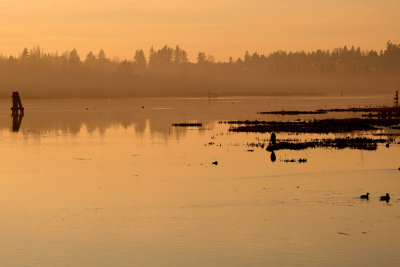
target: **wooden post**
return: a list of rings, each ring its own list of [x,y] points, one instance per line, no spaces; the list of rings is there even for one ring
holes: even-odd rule
[[[394,105],[397,107],[399,103],[399,95],[397,89],[395,94],[394,101]]]
[[[11,107],[12,113],[18,113],[20,110],[23,115],[24,111],[24,106],[23,108],[22,104],[18,91],[14,91],[12,94],[12,96],[13,106]]]

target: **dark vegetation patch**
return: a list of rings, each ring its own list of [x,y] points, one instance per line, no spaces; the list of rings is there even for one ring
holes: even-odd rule
[[[336,138],[334,139],[316,139],[311,141],[305,142],[279,142],[275,144],[271,144],[265,149],[268,151],[285,150],[301,150],[311,148],[330,148],[343,149],[347,148],[363,150],[377,150],[377,143],[384,143],[388,141],[382,139],[360,138]]]
[[[365,114],[361,115],[364,117],[375,118],[387,118],[396,117],[400,117],[400,112],[398,113],[373,113]]]
[[[316,111],[325,112],[375,112],[384,114],[385,113],[396,113],[400,112],[400,107],[350,107],[352,108],[348,108],[328,109],[319,109]]]
[[[375,133],[371,135],[376,136],[387,136],[387,137],[391,136],[396,137],[396,136],[400,136],[400,133]]]
[[[172,126],[177,127],[202,127],[202,123],[176,123],[172,124]]]
[[[374,130],[378,129],[377,126],[392,126],[400,123],[400,119],[388,118],[384,119],[366,118],[368,119],[354,118],[348,118],[344,119],[329,119],[305,121],[280,122],[274,121],[228,121],[223,123],[234,125],[236,124],[240,126],[232,126],[228,131],[235,132],[255,132],[259,133],[272,132],[282,132],[305,133],[340,133],[358,131]]]
[[[394,107],[390,108],[381,108],[374,113],[371,112],[367,114],[363,114],[362,116],[372,118],[387,118],[396,117],[400,117],[400,107]]]
[[[274,111],[258,112],[258,114],[263,114],[284,115],[296,115],[319,114],[325,114],[329,112],[359,112],[370,113],[361,115],[367,117],[400,117],[400,107],[352,107],[351,108],[347,108],[325,109],[320,109],[313,111],[284,111],[286,110],[278,111]]]
[[[262,112],[258,112],[258,114],[266,114],[283,115],[299,115],[316,114],[325,114],[328,112],[322,111],[287,111],[281,110],[283,111],[274,111]]]
[[[377,150],[377,143],[385,143],[388,141],[384,139],[358,138],[345,138],[323,139],[316,139],[309,141],[300,142],[296,141],[281,141],[275,144],[255,143],[248,143],[247,146],[250,147],[259,148],[263,149],[265,146],[267,151],[286,150],[302,150],[310,148],[329,148],[344,149],[346,148],[364,150]]]

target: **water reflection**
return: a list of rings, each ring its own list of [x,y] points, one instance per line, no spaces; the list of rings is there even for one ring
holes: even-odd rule
[[[276,156],[274,151],[272,151],[270,156],[271,162],[275,162],[276,160]]]
[[[13,120],[12,125],[12,131],[14,132],[18,132],[20,128],[22,121],[22,119],[24,115],[22,112],[12,112],[12,116]]]
[[[25,114],[24,123],[25,124],[21,125],[24,114],[16,112],[12,113],[12,131],[17,132],[21,131],[25,132],[61,132],[75,135],[80,133],[83,128],[89,133],[98,133],[103,136],[108,129],[119,127],[126,129],[133,127],[136,134],[142,135],[148,129],[151,135],[157,134],[167,137],[173,132],[179,137],[188,130],[182,127],[174,128],[170,124],[177,122],[176,116],[167,114],[163,118],[157,114],[149,112],[146,114],[142,114],[134,112],[124,111],[62,111],[54,110],[47,112],[30,110],[29,114]],[[0,129],[9,129],[10,121],[5,117],[0,117]]]
[[[228,120],[253,120],[259,117],[256,113],[264,110],[295,109],[314,109],[337,106],[337,100],[330,99],[315,101],[315,99],[305,99],[301,100],[288,98],[283,99],[261,98],[239,98],[235,101],[223,98],[210,102],[206,99],[117,99],[113,100],[101,99],[81,99],[37,100],[27,99],[24,104],[29,113],[24,115],[24,124],[20,125],[23,117],[13,114],[12,131],[60,132],[72,134],[77,134],[84,128],[89,133],[95,133],[105,134],[106,130],[115,127],[129,128],[133,126],[135,133],[140,135],[148,130],[151,135],[157,134],[168,138],[173,133],[178,139],[191,129],[181,127],[177,128],[172,127],[171,123],[198,122],[204,123],[203,129],[209,129],[219,121]],[[0,129],[9,129],[9,100],[0,100]],[[372,99],[353,99],[341,100],[340,104],[352,106],[363,104],[380,103],[384,100],[371,98]],[[272,115],[263,115],[261,120],[282,120],[287,121],[288,117]],[[332,116],[344,116],[343,114],[333,113],[335,114],[312,115],[321,118]],[[276,141],[276,134],[271,134],[271,142]],[[289,119],[294,120],[301,118],[294,116]],[[301,120],[309,117],[302,115]]]
[[[274,144],[272,145],[276,144],[276,134],[274,133],[272,133],[270,139],[270,144]]]

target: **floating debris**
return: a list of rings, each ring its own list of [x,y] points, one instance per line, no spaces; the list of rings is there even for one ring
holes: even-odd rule
[[[172,126],[177,127],[202,127],[202,123],[176,123],[172,124]]]
[[[291,162],[293,163],[296,162],[296,161],[297,160],[293,159],[288,160],[290,159],[285,159],[281,161],[288,163]]]
[[[302,163],[306,163],[307,161],[307,159],[303,158],[299,158],[298,160],[292,159],[288,159],[280,160],[286,163],[296,163],[294,162]]]
[[[263,149],[265,146],[265,144],[263,143],[247,143],[247,146],[250,147],[257,147],[258,148],[259,147]]]
[[[73,157],[73,160],[85,161],[86,160],[91,160],[91,159],[80,157]]]
[[[351,235],[349,234],[344,232],[340,232],[337,234],[344,235]]]

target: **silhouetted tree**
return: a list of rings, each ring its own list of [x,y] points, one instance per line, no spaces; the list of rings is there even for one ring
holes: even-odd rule
[[[108,60],[105,53],[103,49],[101,49],[98,54],[98,59],[100,62],[104,62],[108,61]]]
[[[147,61],[143,50],[141,48],[140,50],[136,50],[134,58],[134,62],[135,72],[139,74],[143,74],[146,72],[147,66]]]
[[[25,49],[23,50],[20,57],[23,62],[27,61],[29,56],[29,53],[27,48],[23,48]]]
[[[81,62],[80,58],[76,49],[72,49],[74,50],[70,51],[68,59],[69,61],[69,65],[74,68],[75,68],[81,64]]]
[[[188,63],[188,60],[186,51],[182,49],[178,46],[177,45],[173,53],[173,61],[178,64],[187,63]]]
[[[165,45],[163,48],[156,51],[155,52],[153,46],[150,51],[149,64],[150,69],[154,71],[162,71],[166,70],[173,61],[173,55],[174,51],[172,48]]]
[[[118,70],[121,73],[128,74],[132,73],[133,69],[133,64],[127,60],[122,61],[119,65]]]
[[[200,64],[204,64],[206,61],[206,56],[205,52],[199,52],[197,58],[197,63]]]
[[[92,63],[96,61],[96,58],[94,54],[92,54],[94,53],[90,51],[86,56],[85,62],[88,63]]]

